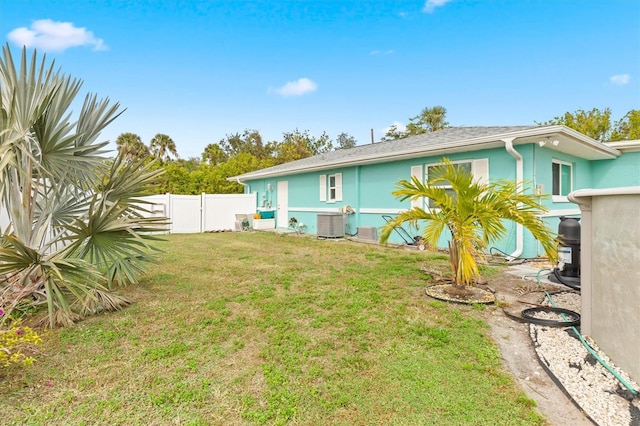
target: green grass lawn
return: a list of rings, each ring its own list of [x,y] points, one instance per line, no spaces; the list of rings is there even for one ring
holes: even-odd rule
[[[522,425],[545,424],[528,399],[501,366],[498,349],[488,337],[488,327],[474,307],[434,302],[423,293],[427,278],[419,269],[424,263],[444,271],[448,266],[445,256],[396,248],[268,233],[211,233],[168,236],[159,246],[164,252],[140,284],[121,290],[134,303],[122,311],[94,316],[66,329],[58,329],[45,333],[38,361],[30,368],[4,370],[0,390],[0,424],[30,425],[284,425]]]

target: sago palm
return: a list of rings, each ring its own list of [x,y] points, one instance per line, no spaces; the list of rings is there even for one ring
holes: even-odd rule
[[[46,304],[48,325],[69,324],[81,316],[103,310],[116,309],[127,302],[109,291],[114,285],[135,282],[150,258],[150,243],[167,219],[145,217],[144,203],[140,200],[159,175],[140,163],[128,163],[118,158],[110,160],[104,156],[107,142],[98,142],[99,133],[119,115],[119,105],[88,95],[81,107],[77,119],[72,122],[70,108],[80,89],[81,82],[54,71],[53,64],[47,66],[45,58],[39,64],[34,50],[31,61],[23,48],[19,69],[14,64],[9,47],[5,45],[0,66],[0,210],[9,220],[9,226],[0,231],[0,306],[5,312],[4,319],[14,309],[36,304]]]
[[[504,180],[491,183],[481,183],[475,180],[470,172],[444,159],[443,164],[435,169],[426,184],[413,176],[411,181],[403,180],[398,183],[393,195],[403,200],[431,199],[431,204],[435,207],[428,209],[415,207],[398,215],[385,226],[381,234],[381,242],[386,243],[394,228],[407,222],[417,226],[422,221],[426,222],[422,236],[425,242],[432,247],[437,247],[446,229],[450,232],[449,250],[453,285],[472,285],[479,277],[477,259],[480,251],[487,248],[490,243],[500,240],[506,234],[507,228],[504,221],[510,221],[520,224],[538,240],[550,260],[554,261],[557,255],[554,234],[540,218],[540,214],[546,211],[545,207],[539,203],[533,195],[526,194],[516,182]]]

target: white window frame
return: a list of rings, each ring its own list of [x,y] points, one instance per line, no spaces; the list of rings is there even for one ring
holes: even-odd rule
[[[342,173],[335,173],[327,176],[326,189],[327,190],[326,201],[328,203],[333,203],[337,202],[342,201]],[[333,181],[333,186],[332,183],[332,179]]]
[[[562,195],[562,167],[565,166],[569,167],[569,193],[573,191],[573,164],[562,160],[552,159],[552,171],[551,176],[552,182],[551,189],[553,202],[569,202],[567,195]],[[553,168],[557,163],[558,167],[558,194],[553,194],[555,186],[554,183]]]
[[[483,184],[489,183],[489,158],[483,158],[481,159],[475,159],[451,161],[451,164],[470,164],[470,170],[474,181]],[[425,164],[425,182],[429,182],[429,168],[441,166],[445,163],[439,162],[437,163],[429,163]],[[434,208],[429,206],[430,199],[426,198],[425,201],[425,210],[435,210]],[[452,187],[449,185],[439,185],[446,189]]]

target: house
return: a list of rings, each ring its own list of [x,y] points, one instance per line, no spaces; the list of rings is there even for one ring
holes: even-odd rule
[[[344,213],[344,234],[353,235],[360,231],[379,229],[386,224],[385,215],[394,215],[415,205],[428,208],[428,201],[400,201],[392,195],[398,181],[414,176],[427,179],[431,168],[441,163],[444,157],[469,169],[478,180],[510,179],[522,183],[526,191],[541,196],[540,201],[549,209],[544,218],[553,231],[557,230],[560,216],[580,216],[580,209],[566,198],[571,191],[586,188],[605,188],[640,185],[640,141],[632,141],[602,144],[566,126],[451,127],[437,132],[334,151],[229,178],[245,185],[245,193],[255,193],[259,210],[275,210],[275,227],[286,228],[291,217],[304,224],[304,232],[318,235],[318,222],[333,214]],[[509,223],[506,237],[495,245],[496,249],[512,256],[535,257],[544,253],[536,240],[521,226]],[[393,233],[390,242],[403,243],[404,238],[398,233]],[[409,235],[420,235],[420,229],[405,229]]]

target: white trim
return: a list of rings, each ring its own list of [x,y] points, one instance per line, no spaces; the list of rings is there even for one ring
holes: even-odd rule
[[[327,200],[327,176],[325,175],[319,175],[319,201],[324,202]]]
[[[399,214],[403,212],[407,211],[407,209],[403,209],[381,208],[360,208],[359,211],[360,214]]]
[[[335,202],[339,202],[343,201],[342,173],[336,173],[335,176]]]
[[[573,178],[574,170],[573,163],[565,161],[552,158],[552,187],[551,189],[552,201],[557,202],[569,202],[567,198],[568,194],[562,196],[562,165],[570,167],[570,172],[569,193],[573,192]],[[558,172],[558,176],[559,180],[558,185],[559,194],[553,194],[554,187],[553,176],[553,164],[557,164],[560,166]]]
[[[633,152],[640,151],[640,140],[626,140],[628,141],[609,142],[605,144],[610,147],[619,150],[623,152]]]
[[[340,212],[342,208],[336,207],[295,207],[289,206],[288,209],[289,212],[318,212],[323,213]]]
[[[420,181],[420,183],[424,183],[425,175],[423,171],[423,165],[411,166],[410,172],[412,178],[414,177]],[[425,197],[421,197],[410,200],[410,204],[411,208],[424,208]]]
[[[336,174],[327,175],[326,180],[326,203],[334,203],[342,201],[342,173],[334,173]],[[331,186],[331,181],[332,177],[334,182],[334,186]],[[334,194],[333,199],[331,194],[333,188]]]
[[[640,195],[640,186],[632,186],[628,187],[618,187],[614,188],[594,189],[582,189],[571,192],[568,197],[571,202],[578,204],[582,204],[583,199],[588,197],[610,195]]]
[[[428,182],[428,169],[429,167],[433,167],[440,166],[445,164],[444,162],[440,161],[441,162],[427,163],[425,165],[425,175]],[[450,161],[451,164],[457,164],[470,163],[471,165],[471,170],[473,167],[473,159],[461,159],[463,160]]]
[[[551,210],[545,213],[540,214],[539,216],[542,217],[552,217],[567,216],[580,215],[581,213],[580,209],[560,209],[558,210]]]

